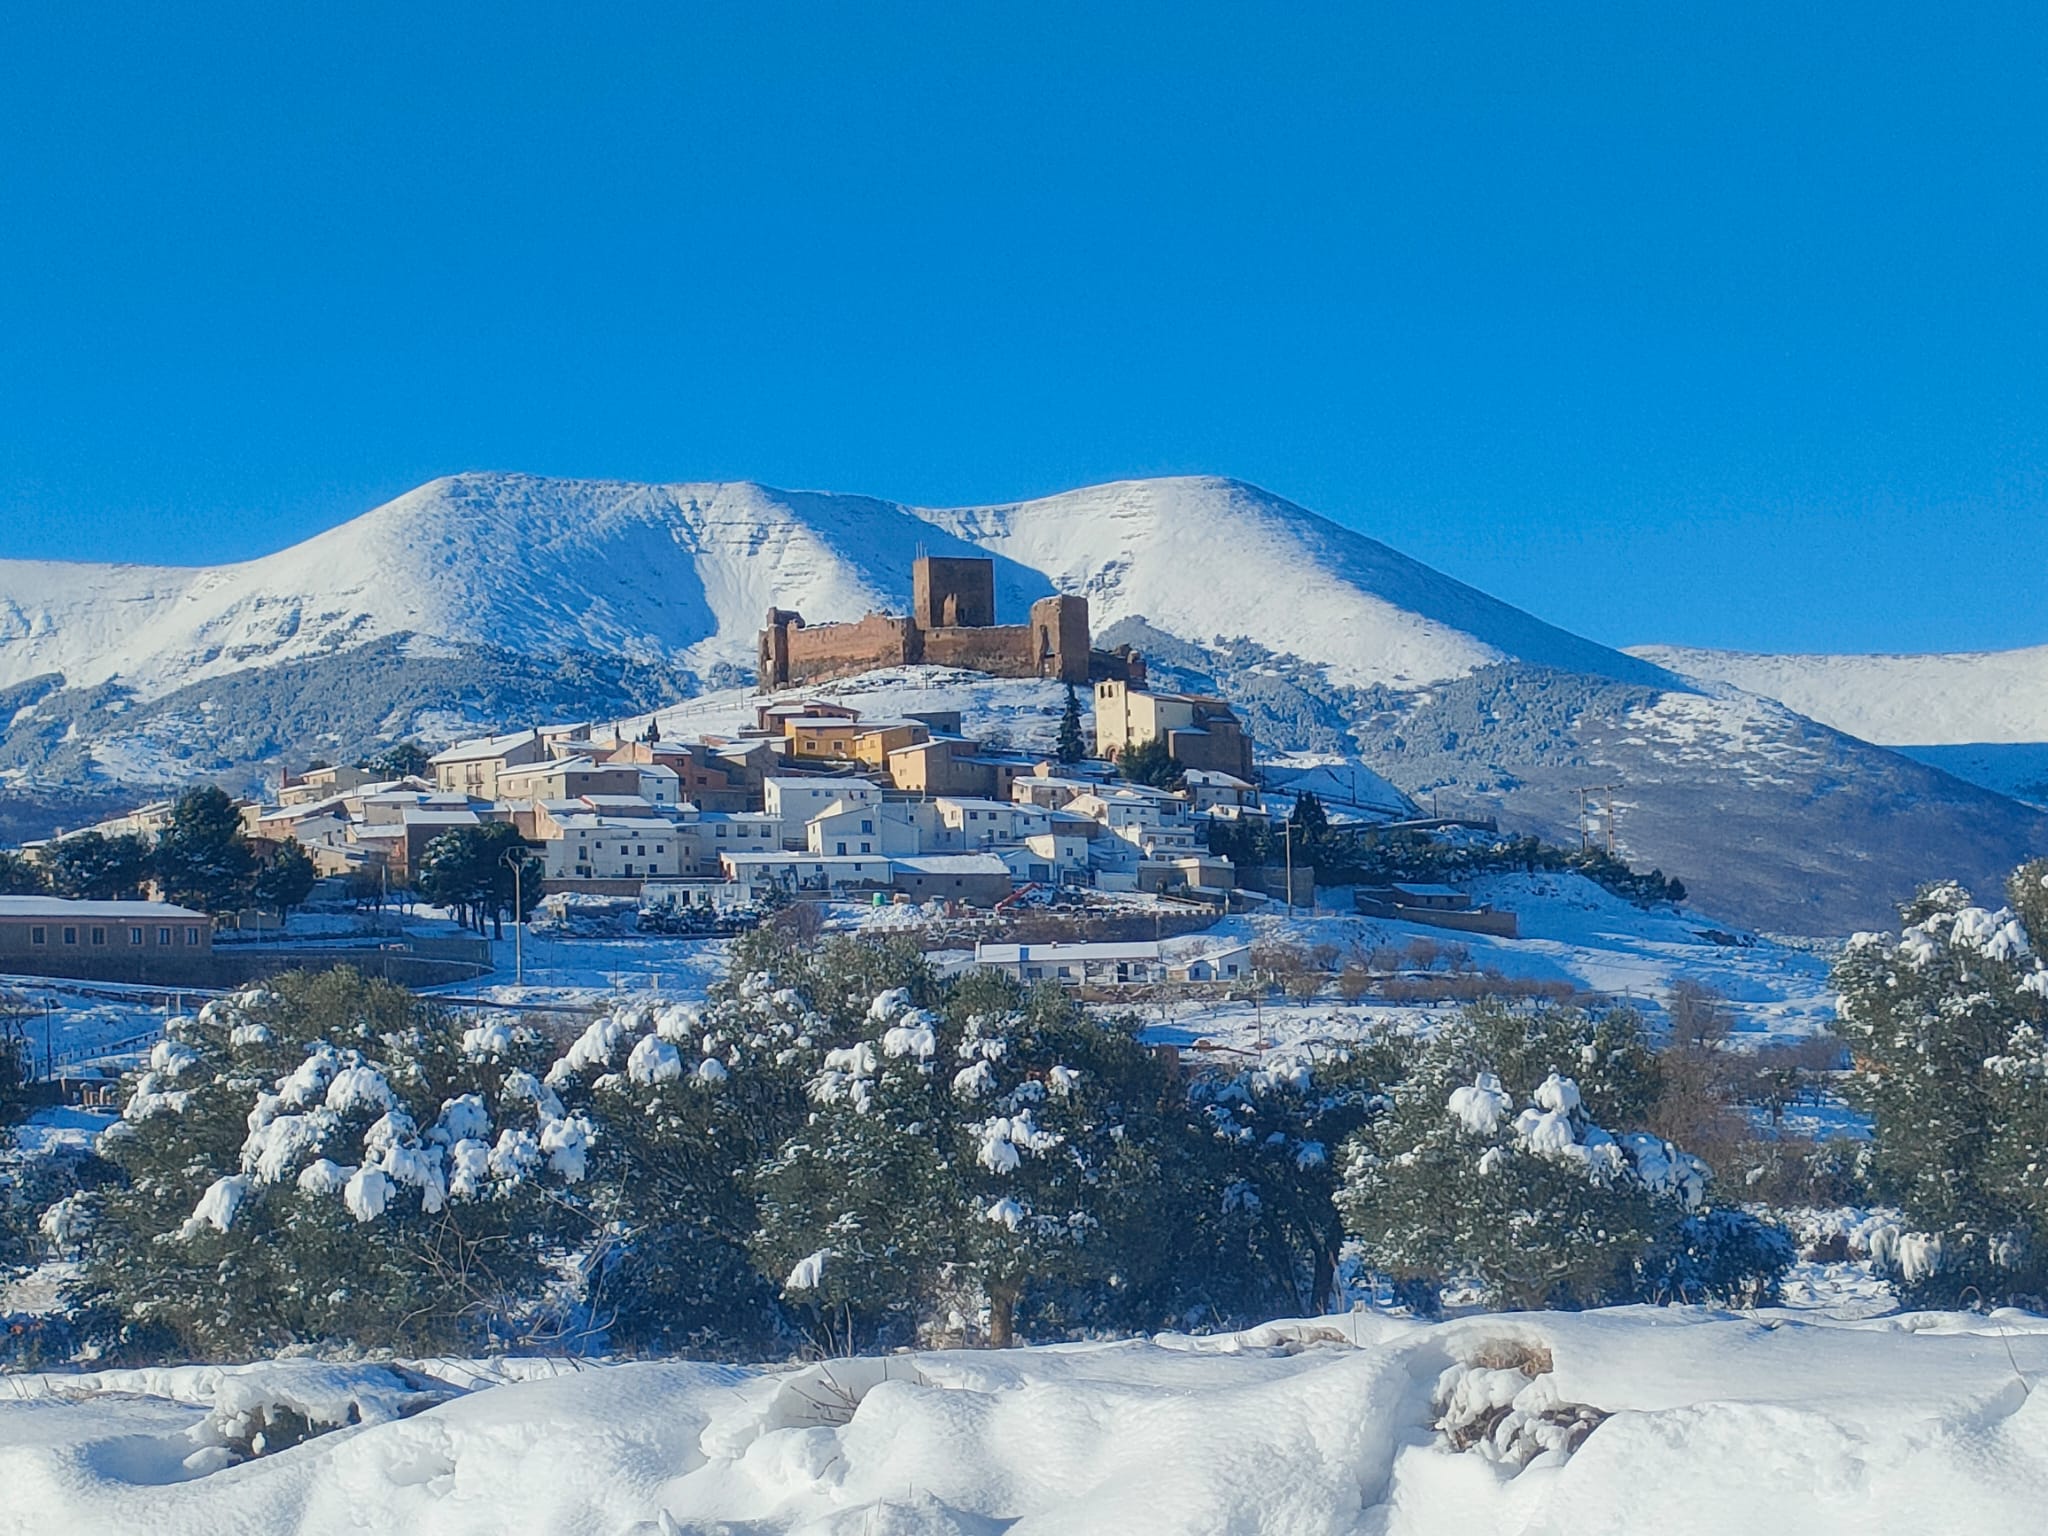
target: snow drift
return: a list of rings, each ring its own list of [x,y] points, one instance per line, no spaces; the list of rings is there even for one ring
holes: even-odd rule
[[[1487,1532],[2005,1532],[2034,1528],[2048,1471],[2048,1399],[2030,1389],[2048,1363],[2048,1319],[1919,1314],[1853,1325],[1677,1309],[1477,1316],[1431,1327],[1363,1312],[1224,1336],[833,1361],[781,1372],[685,1363],[637,1364],[488,1386],[404,1418],[378,1416],[257,1459],[192,1458],[220,1387],[179,1390],[179,1372],[16,1379],[0,1403],[0,1532],[323,1532],[862,1533],[1374,1532],[1394,1536]],[[263,1390],[292,1396],[287,1366],[274,1366]]]

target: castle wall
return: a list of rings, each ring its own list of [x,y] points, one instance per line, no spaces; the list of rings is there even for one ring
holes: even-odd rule
[[[781,626],[772,645],[764,647],[763,685],[771,687],[784,687],[857,674],[879,668],[904,665],[917,659],[917,631],[909,618],[870,614],[859,621],[803,627],[792,624]]]
[[[1095,666],[1122,673],[1118,659],[1091,652],[1088,606],[1084,597],[1063,595],[1035,601],[1026,625],[994,625],[993,561],[922,557],[915,563],[913,614],[905,618],[873,614],[855,622],[805,626],[795,612],[771,608],[758,642],[760,686],[771,690],[920,662],[1013,677],[1047,677],[1085,687]]]
[[[983,671],[999,676],[1027,677],[1038,676],[1037,657],[1033,648],[1033,630],[1023,625],[935,628],[923,632],[923,660],[928,664]]]

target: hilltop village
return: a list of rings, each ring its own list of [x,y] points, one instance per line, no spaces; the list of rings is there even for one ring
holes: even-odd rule
[[[1033,603],[1026,624],[997,623],[993,561],[922,557],[914,563],[912,613],[810,625],[797,613],[771,608],[759,638],[759,689],[750,721],[729,732],[666,733],[659,714],[631,725],[534,724],[457,742],[435,753],[406,744],[358,765],[311,764],[234,810],[257,867],[302,858],[327,891],[450,898],[445,872],[472,847],[517,850],[528,885],[498,904],[635,902],[656,931],[678,932],[804,899],[940,905],[942,911],[996,914],[1136,897],[1214,913],[1313,900],[1313,873],[1294,864],[1287,821],[1302,795],[1263,787],[1253,741],[1228,699],[1151,688],[1141,654],[1092,647],[1086,598],[1060,595]],[[131,895],[165,896],[164,881],[145,878],[102,910],[52,894],[0,896],[0,944],[25,971],[148,980],[193,970],[197,956],[111,942],[127,925],[156,930]],[[901,667],[938,667],[1051,683],[1050,751],[1026,751],[964,731],[961,710],[904,708],[884,715],[808,691],[835,680]],[[59,871],[86,846],[152,845],[172,823],[177,802],[168,800],[26,849],[25,860]],[[1456,891],[1418,886],[1363,893],[1359,910],[1452,927],[1483,921]],[[1372,806],[1344,807],[1342,786],[1323,786],[1335,819],[1426,828],[1403,798],[1382,784]],[[260,894],[213,918],[226,927],[264,923]],[[1250,846],[1268,855],[1247,866],[1224,850]],[[202,914],[170,907],[180,925]]]

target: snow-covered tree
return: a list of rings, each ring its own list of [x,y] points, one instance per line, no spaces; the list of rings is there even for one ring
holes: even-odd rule
[[[1900,1205],[1913,1229],[1883,1255],[1895,1278],[1913,1300],[1951,1305],[1978,1298],[1988,1303],[2048,1293],[2048,1175],[2039,1158],[2048,1137],[2048,971],[2040,958],[2048,913],[2048,863],[2036,862],[2017,871],[2008,887],[2010,905],[1990,911],[1953,882],[1927,887],[1903,908],[1899,934],[1856,934],[1835,971],[1840,1000],[1838,1029],[1855,1058],[1850,1093],[1874,1118],[1869,1175],[1878,1193]]]
[[[540,1287],[549,1255],[578,1225],[557,1196],[583,1180],[595,1126],[567,1111],[539,1075],[550,1054],[533,1031],[502,1023],[464,1027],[395,986],[338,970],[290,976],[206,1005],[195,1019],[174,1020],[143,1072],[130,1081],[122,1120],[102,1136],[102,1150],[125,1177],[90,1200],[85,1291],[120,1312],[132,1341],[196,1353],[246,1353],[309,1341],[346,1340],[361,1346],[418,1349],[475,1345],[505,1328]]]
[[[1189,1105],[1209,1139],[1210,1207],[1199,1215],[1200,1228],[1213,1234],[1217,1249],[1203,1263],[1216,1279],[1219,1300],[1229,1296],[1247,1314],[1323,1312],[1334,1303],[1337,1266],[1347,1234],[1337,1204],[1340,1150],[1365,1124],[1391,1107],[1386,1088],[1400,1076],[1406,1056],[1404,1041],[1382,1034],[1341,1049],[1274,1053],[1246,1072],[1200,1076],[1189,1088]]]
[[[1654,1095],[1654,1068],[1635,1015],[1622,1009],[1594,1017],[1572,1010],[1480,1005],[1428,1043],[1394,1094],[1394,1113],[1367,1126],[1348,1146],[1341,1204],[1372,1265],[1411,1287],[1424,1300],[1445,1281],[1474,1282],[1495,1306],[1579,1306],[1634,1299],[1738,1300],[1767,1298],[1791,1253],[1766,1232],[1756,1234],[1765,1273],[1711,1268],[1711,1257],[1736,1263],[1748,1252],[1736,1238],[1761,1226],[1736,1211],[1708,1228],[1687,1225],[1705,1213],[1710,1172],[1703,1163],[1650,1134],[1604,1128],[1637,1124]]]
[[[762,1171],[760,1262],[781,1274],[786,1296],[870,1330],[940,1311],[941,1296],[959,1296],[986,1313],[986,1335],[998,1347],[1012,1342],[1023,1309],[1055,1327],[1117,1292],[1153,1282],[1172,1262],[1170,1225],[1156,1221],[1163,1192],[1158,1176],[1161,1143],[1180,1130],[1170,1072],[1126,1030],[1097,1022],[1056,988],[1025,990],[995,973],[975,973],[953,987],[938,1008],[924,1007],[912,988],[874,994],[859,1033],[822,1057],[807,1087],[810,1114]]]

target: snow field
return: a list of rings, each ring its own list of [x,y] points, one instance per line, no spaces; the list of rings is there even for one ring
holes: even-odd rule
[[[906,1355],[770,1370],[683,1363],[622,1365],[484,1387],[408,1417],[371,1422],[209,1472],[188,1464],[223,1395],[328,1401],[362,1394],[356,1375],[385,1368],[280,1364],[249,1380],[18,1377],[0,1399],[0,1532],[298,1532],[810,1533],[1266,1532],[1445,1536],[1489,1532],[2003,1532],[2035,1529],[2048,1465],[2048,1405],[2028,1388],[2048,1366],[2048,1319],[1917,1314],[1876,1324],[1811,1325],[1770,1313],[1741,1318],[1693,1309],[1626,1309],[1575,1314],[1482,1315],[1433,1326],[1362,1312],[1214,1337]]]

